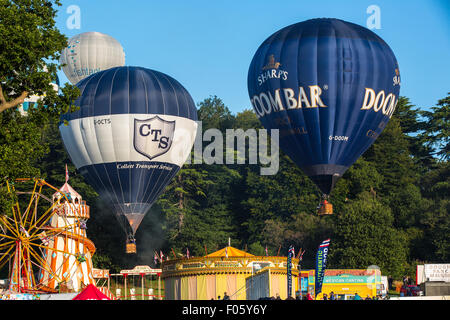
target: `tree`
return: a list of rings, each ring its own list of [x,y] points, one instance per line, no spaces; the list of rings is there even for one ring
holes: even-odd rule
[[[246,109],[241,112],[238,112],[235,118],[234,127],[236,129],[241,129],[245,130],[250,129],[258,129],[262,128],[262,125],[256,115],[254,111],[249,109]]]
[[[448,239],[448,235],[450,231],[450,201],[448,196],[450,193],[450,163],[446,161],[436,163],[429,172],[423,175],[420,181],[421,192],[429,203],[428,207],[418,216],[419,222],[417,226],[423,233],[421,241],[416,244],[415,249],[415,256],[423,261],[440,262],[446,262],[449,258],[449,249],[450,243]]]
[[[258,241],[262,244],[269,243],[267,237],[268,233],[274,235],[279,230],[277,238],[280,239],[276,245],[286,245],[287,235],[283,224],[291,222],[291,217],[295,214],[301,212],[305,212],[309,214],[315,214],[320,194],[312,182],[287,156],[280,153],[280,170],[276,175],[260,176],[257,166],[246,166],[245,180],[243,180],[243,190],[241,204],[244,217],[241,222],[241,227],[240,234],[251,243]],[[271,229],[270,226],[277,226]],[[273,246],[273,241],[269,244]]]
[[[59,60],[59,53],[67,44],[67,39],[56,27],[55,17],[57,13],[55,6],[61,6],[59,0],[0,0],[0,113],[17,106],[23,102],[26,97],[33,95],[44,96],[40,107],[46,106],[46,110],[58,114],[62,111],[67,111],[71,103],[78,94],[78,90],[72,86],[68,84],[62,89],[63,94],[59,95],[50,83],[57,80],[56,72],[59,67],[57,63],[51,62]]]
[[[18,178],[23,178],[40,177],[41,171],[37,168],[36,164],[48,151],[48,147],[42,142],[41,128],[39,121],[35,121],[34,116],[24,117],[16,110],[10,109],[0,114],[0,214],[11,214],[10,206],[12,205],[11,200],[6,187],[6,180],[13,181]]]
[[[348,202],[344,211],[340,213],[337,217],[334,239],[330,252],[330,258],[333,262],[333,267],[354,268],[366,268],[372,265],[376,265],[380,267],[383,274],[387,273],[391,274],[395,277],[401,277],[404,273],[407,263],[408,251],[407,246],[408,242],[404,234],[394,228],[393,223],[394,219],[390,208],[384,205],[372,194],[368,192],[364,192],[359,195],[357,199]]]
[[[404,136],[408,142],[408,146],[410,153],[414,160],[419,166],[420,172],[426,172],[435,161],[432,147],[426,143],[426,138],[424,134],[430,124],[429,122],[423,119],[423,112],[410,103],[409,99],[405,97],[399,97],[395,112],[393,117],[399,121],[399,125]]]
[[[396,192],[406,184],[416,182],[418,172],[415,170],[414,163],[410,155],[408,139],[404,134],[398,118],[392,117],[388,124],[380,136],[368,150],[363,154],[363,158],[371,163],[383,177],[383,181],[380,186],[382,194],[387,196]]]
[[[48,146],[43,143],[42,130],[35,116],[23,117],[17,110],[8,110],[0,114],[0,153],[1,157],[0,166],[0,179],[10,178],[10,179],[40,176],[40,172],[36,165],[37,161],[43,157],[48,151]]]
[[[439,100],[437,106],[432,107],[430,111],[423,111],[422,114],[426,119],[427,126],[425,130],[424,136],[427,146],[436,148],[435,153],[441,161],[448,161],[450,158],[450,92],[446,98]]]
[[[70,85],[63,87],[60,94],[53,89],[51,82],[56,80],[57,64],[51,61],[59,58],[58,51],[65,47],[67,39],[56,29],[54,20],[56,13],[53,4],[60,5],[58,1],[31,0],[0,0],[0,150],[0,178],[3,184],[5,179],[13,180],[17,178],[42,177],[43,173],[39,168],[38,163],[49,150],[49,146],[43,134],[50,123],[57,121],[59,114],[68,110],[79,93],[78,89]],[[19,105],[29,95],[39,95],[42,99],[38,101],[35,107],[28,109],[28,116],[22,116],[15,107]],[[0,198],[5,199],[5,189],[0,189]]]
[[[203,128],[204,130],[212,128],[218,129],[225,132],[225,129],[233,127],[234,117],[228,107],[224,104],[222,100],[216,96],[212,96],[198,103],[198,117],[200,121],[202,121]]]

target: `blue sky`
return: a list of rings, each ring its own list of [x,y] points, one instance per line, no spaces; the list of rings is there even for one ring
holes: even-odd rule
[[[58,28],[69,37],[83,32],[94,31],[106,33],[117,39],[123,45],[126,56],[126,65],[146,67],[166,73],[180,81],[191,94],[196,104],[211,95],[218,95],[234,114],[251,107],[247,90],[247,74],[249,65],[258,46],[273,33],[288,25],[313,18],[329,17],[342,19],[365,26],[371,14],[365,11],[371,4],[380,7],[381,28],[372,30],[384,39],[393,50],[399,63],[402,80],[400,95],[408,97],[417,107],[428,108],[434,105],[450,91],[450,1],[444,0],[351,0],[322,0],[318,1],[296,0],[269,1],[265,0],[129,0],[125,1],[97,0],[62,0],[57,21]],[[70,5],[77,5],[80,9],[80,29],[69,29],[65,23],[72,14],[65,12]],[[63,83],[68,80],[61,71],[60,79]]]

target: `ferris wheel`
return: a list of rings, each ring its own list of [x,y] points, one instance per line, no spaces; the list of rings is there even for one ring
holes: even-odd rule
[[[77,193],[67,183],[59,190],[42,179],[19,179],[14,181],[6,181],[3,185],[9,196],[9,208],[0,208],[0,270],[9,266],[9,291],[23,293],[39,293],[65,291],[78,291],[81,287],[95,282],[92,275],[92,263],[91,258],[95,251],[95,246],[86,236],[86,221],[89,217],[89,208]]]

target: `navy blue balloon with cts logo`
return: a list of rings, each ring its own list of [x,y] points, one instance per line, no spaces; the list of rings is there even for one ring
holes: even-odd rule
[[[77,85],[82,93],[75,103],[81,109],[61,116],[67,123],[61,123],[59,127],[64,144],[73,163],[97,192],[111,205],[130,239],[134,240],[134,235],[145,214],[182,166],[189,155],[194,142],[197,128],[197,111],[193,100],[185,88],[176,80],[161,72],[139,67],[115,67],[94,74],[82,80]]]
[[[324,195],[329,195],[337,181],[344,173],[369,147],[382,132],[395,110],[399,95],[400,81],[399,68],[394,54],[386,42],[370,30],[355,24],[336,19],[323,18],[309,20],[286,27],[273,34],[261,44],[253,58],[248,72],[248,91],[255,112],[266,129],[279,129],[280,148],[315,182]]]

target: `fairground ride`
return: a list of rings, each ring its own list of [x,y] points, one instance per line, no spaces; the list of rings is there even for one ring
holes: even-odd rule
[[[78,291],[79,287],[93,282],[91,257],[95,251],[95,246],[86,236],[86,221],[89,217],[89,208],[77,193],[67,183],[60,189],[55,188],[44,180],[34,179],[19,179],[12,181],[5,181],[0,186],[8,195],[9,201],[7,205],[0,206],[0,270],[9,266],[9,291],[21,293],[48,293]]]

